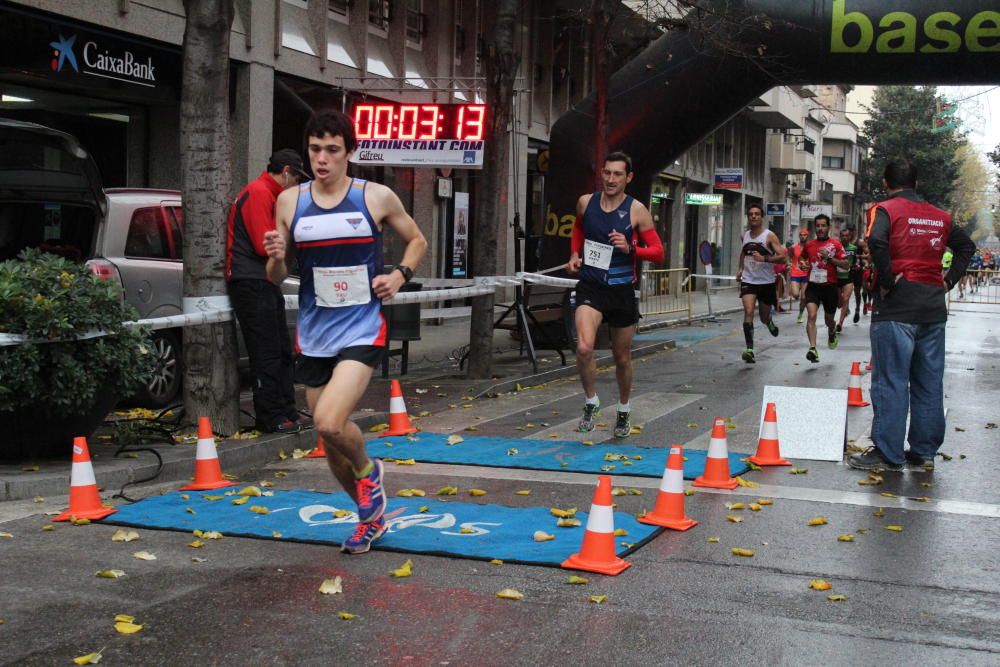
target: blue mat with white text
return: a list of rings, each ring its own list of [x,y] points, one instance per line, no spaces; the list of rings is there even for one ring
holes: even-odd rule
[[[576,513],[580,527],[556,527],[556,519],[547,508],[523,508],[421,497],[405,498],[391,498],[385,515],[387,533],[372,546],[377,550],[419,553],[550,566],[555,566],[580,549],[587,521],[587,512]],[[339,545],[357,525],[356,506],[345,492],[331,494],[305,490],[275,490],[273,496],[252,497],[243,505],[234,505],[232,501],[240,496],[225,496],[226,489],[207,492],[175,492],[142,500],[122,507],[101,523],[182,531],[218,531],[226,537],[238,536]],[[640,523],[631,515],[616,511],[614,517],[616,529],[624,529],[626,534],[615,538],[617,555],[626,556],[656,536],[662,529]],[[534,534],[538,529],[556,537],[548,541],[535,541]],[[339,510],[346,510],[342,517],[334,516]],[[202,540],[210,550],[211,540]]]
[[[651,477],[662,477],[670,449],[600,443],[589,445],[574,441],[539,440],[477,436],[461,436],[462,441],[452,445],[448,444],[449,435],[421,432],[409,437],[403,436],[373,439],[367,443],[368,455],[388,459],[414,460],[423,462],[605,474]],[[684,478],[692,480],[703,473],[707,454],[704,450],[684,449]],[[748,455],[730,452],[729,456],[730,474],[734,476],[747,472],[749,467],[740,460]]]

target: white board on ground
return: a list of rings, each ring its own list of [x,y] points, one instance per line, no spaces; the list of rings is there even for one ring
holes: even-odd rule
[[[767,403],[772,402],[776,404],[778,434],[781,454],[784,458],[832,461],[842,461],[846,434],[847,404],[847,391],[843,389],[823,389],[767,385],[764,389],[760,412],[760,424],[762,428]]]

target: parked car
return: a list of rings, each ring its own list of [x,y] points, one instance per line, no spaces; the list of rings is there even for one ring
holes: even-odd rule
[[[96,165],[77,140],[70,135],[35,124],[0,118],[0,261],[13,258],[25,247],[36,247],[85,263],[99,277],[121,283],[125,300],[137,309],[142,319],[182,314],[182,258],[184,218],[180,191],[142,188],[110,188],[103,191]],[[182,329],[164,329],[153,332],[155,371],[149,383],[136,394],[135,403],[161,408],[177,401],[182,385]],[[286,294],[298,294],[298,280],[291,276],[282,286]],[[296,311],[288,310],[288,325],[294,337]],[[242,336],[238,336],[240,363],[247,363]]]

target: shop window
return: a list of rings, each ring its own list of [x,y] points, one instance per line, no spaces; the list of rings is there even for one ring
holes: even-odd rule
[[[426,34],[426,16],[423,12],[423,4],[422,0],[407,0],[406,21],[406,37],[408,41],[416,44],[420,44],[424,35]]]
[[[135,210],[130,223],[124,254],[128,257],[160,259],[171,259],[169,233],[167,229],[164,211],[161,207],[148,207]]]
[[[391,19],[391,0],[369,0],[368,9],[369,7],[368,20],[369,24],[383,30],[388,30]]]

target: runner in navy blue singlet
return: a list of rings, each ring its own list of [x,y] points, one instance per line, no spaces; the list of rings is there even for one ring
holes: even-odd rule
[[[297,344],[301,352],[295,363],[295,381],[306,386],[306,398],[327,455],[328,464],[335,478],[357,502],[358,526],[341,548],[350,553],[364,553],[384,531],[382,517],[387,501],[382,479],[382,461],[368,458],[361,430],[349,419],[386,350],[385,322],[381,314],[381,300],[392,298],[413,273],[428,244],[394,192],[383,185],[352,178],[347,174],[348,163],[357,145],[352,120],[338,111],[315,113],[306,126],[309,157],[315,180],[281,193],[276,202],[276,230],[265,234],[268,280],[279,285],[288,273],[289,256],[285,251],[291,246],[297,256],[300,280]],[[382,274],[383,255],[382,232],[386,224],[406,243],[402,261],[388,274]]]

